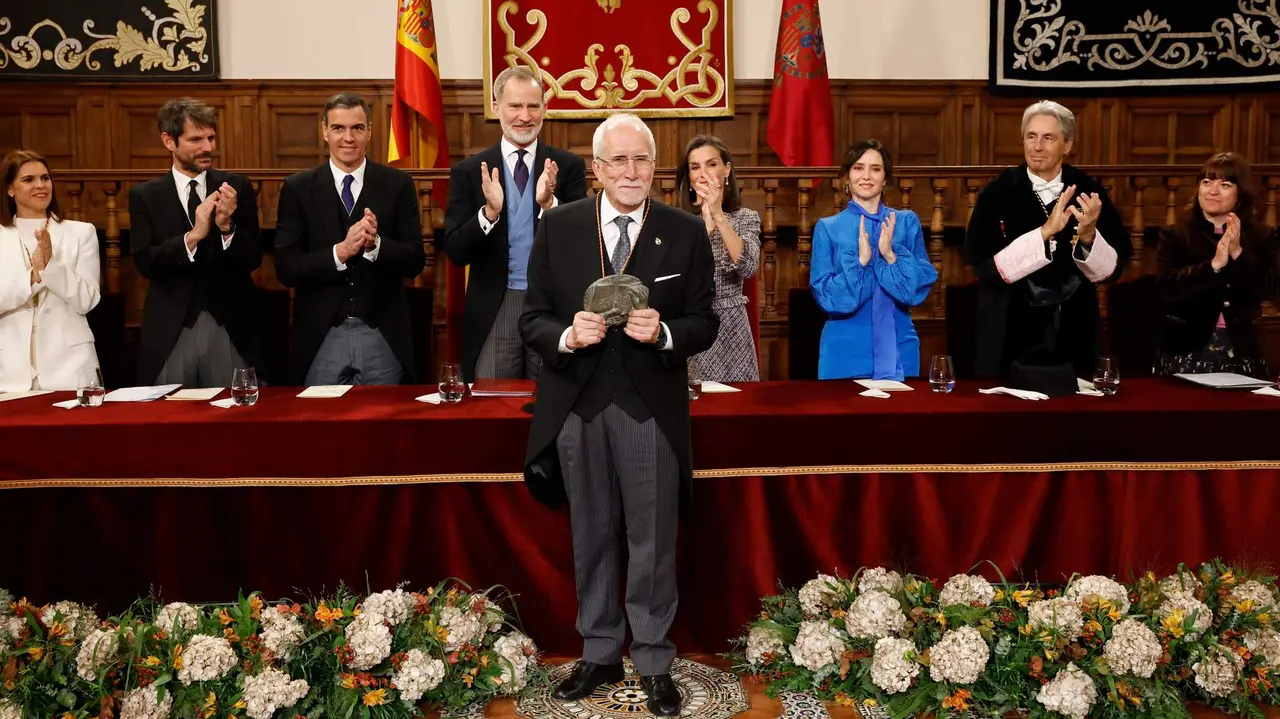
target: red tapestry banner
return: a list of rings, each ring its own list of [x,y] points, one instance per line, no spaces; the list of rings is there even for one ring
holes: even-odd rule
[[[493,80],[505,68],[523,66],[538,71],[547,90],[547,118],[598,118],[620,109],[646,117],[710,117],[733,116],[732,32],[732,0],[486,0],[485,93],[491,99]],[[493,119],[492,108],[486,102],[486,115]]]

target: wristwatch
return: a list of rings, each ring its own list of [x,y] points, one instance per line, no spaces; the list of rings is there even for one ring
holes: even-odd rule
[[[665,325],[659,324],[659,331],[655,343],[658,348],[661,349],[667,344],[667,335]]]

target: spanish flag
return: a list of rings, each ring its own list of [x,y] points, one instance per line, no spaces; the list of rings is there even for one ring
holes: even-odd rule
[[[387,163],[399,167],[448,168],[450,163],[446,134],[435,28],[430,0],[399,0],[396,46],[395,83],[391,111],[391,125]],[[460,354],[462,321],[466,281],[465,269],[454,265],[445,259],[446,295],[446,361],[457,361]],[[444,207],[447,203],[448,182],[440,181],[433,184],[433,205]]]

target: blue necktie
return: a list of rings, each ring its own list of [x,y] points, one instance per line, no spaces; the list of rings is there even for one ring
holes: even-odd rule
[[[355,200],[351,188],[354,180],[354,176],[349,174],[344,176],[343,181],[343,187],[341,195],[341,199],[348,215],[353,211]]]
[[[633,219],[626,215],[621,215],[613,220],[619,230],[619,238],[610,259],[615,274],[622,274],[629,258],[631,246],[628,230],[628,226]]]
[[[529,177],[529,170],[524,161],[524,156],[528,153],[523,149],[518,149],[516,164],[513,173],[513,178],[522,197],[525,193]]]

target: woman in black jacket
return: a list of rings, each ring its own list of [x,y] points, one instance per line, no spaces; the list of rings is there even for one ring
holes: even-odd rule
[[[1166,313],[1165,326],[1156,360],[1155,373],[1165,375],[1181,373],[1234,372],[1261,378],[1268,377],[1260,340],[1254,324],[1260,319],[1262,300],[1280,295],[1280,271],[1277,267],[1277,238],[1274,231],[1253,220],[1254,200],[1249,165],[1241,156],[1231,153],[1217,153],[1206,162],[1198,178],[1197,194],[1185,223],[1161,229],[1158,251],[1159,284]]]

